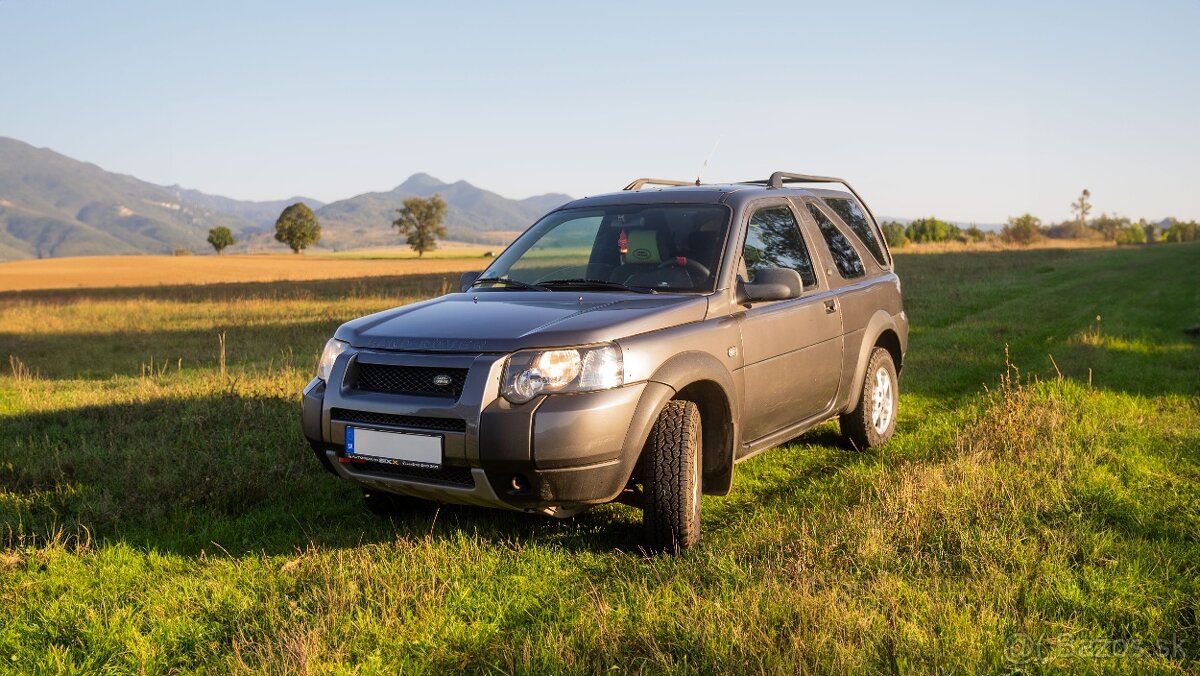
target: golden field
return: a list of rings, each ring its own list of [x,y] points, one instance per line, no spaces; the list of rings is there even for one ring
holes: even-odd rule
[[[1101,239],[1058,239],[1045,237],[1026,245],[1007,243],[997,239],[979,242],[965,242],[953,241],[910,243],[898,248],[893,247],[893,253],[934,254],[968,252],[992,252],[1058,249],[1098,249],[1113,248],[1117,246],[1115,242]]]
[[[42,290],[290,281],[307,281],[386,276],[454,273],[484,269],[491,260],[485,253],[499,254],[505,247],[446,242],[420,259],[407,247],[371,248],[314,254],[264,253],[215,256],[159,256],[147,255],[78,257],[0,262],[0,292]],[[1036,249],[1089,249],[1114,247],[1113,242],[1044,239],[1026,247],[994,241],[974,243],[949,242],[909,244],[893,252],[919,254],[1014,251]]]
[[[49,289],[97,288],[340,279],[382,276],[452,273],[484,269],[491,259],[481,257],[484,252],[498,248],[461,247],[431,253],[419,260],[410,251],[370,250],[330,254],[257,254],[214,256],[108,256],[64,258],[0,262],[0,292]]]

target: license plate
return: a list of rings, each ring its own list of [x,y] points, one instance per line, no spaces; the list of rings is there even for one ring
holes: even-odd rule
[[[436,469],[442,467],[442,436],[380,431],[361,428],[347,427],[345,433],[347,457],[353,457],[401,465]]]

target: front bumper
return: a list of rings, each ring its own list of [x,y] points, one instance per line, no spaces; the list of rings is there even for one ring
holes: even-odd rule
[[[330,469],[344,478],[375,489],[437,501],[564,515],[577,511],[580,507],[612,501],[625,489],[634,470],[651,423],[665,385],[642,382],[599,392],[544,396],[517,406],[498,396],[503,355],[434,358],[470,367],[462,392],[456,401],[358,391],[346,386],[329,387],[321,380],[312,380],[302,393],[304,434]],[[445,440],[442,470],[416,470],[351,461],[345,457],[345,431],[348,426],[439,434]],[[347,351],[332,370],[329,381],[342,384],[357,358],[416,364],[427,364],[429,355]]]

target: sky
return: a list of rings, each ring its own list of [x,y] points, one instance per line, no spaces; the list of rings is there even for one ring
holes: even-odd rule
[[[0,134],[143,179],[241,199],[267,200],[303,195],[329,201],[394,187],[416,171],[448,181],[463,180],[512,198],[561,191],[578,197],[616,190],[637,176],[694,179],[702,171],[705,182],[759,179],[776,170],[841,176],[853,182],[877,214],[993,224],[1028,211],[1048,222],[1070,218],[1070,203],[1088,187],[1096,211],[1140,218],[1200,218],[1200,48],[1200,2],[802,2],[775,3],[643,2],[199,2],[0,0]]]

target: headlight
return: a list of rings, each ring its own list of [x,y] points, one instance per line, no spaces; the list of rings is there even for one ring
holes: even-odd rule
[[[330,339],[326,344],[324,348],[318,365],[316,377],[327,382],[330,373],[337,358],[340,355],[349,347],[348,343],[335,339]]]
[[[624,374],[622,355],[620,348],[612,344],[592,347],[518,352],[510,356],[505,367],[501,394],[512,403],[524,403],[543,393],[557,393],[580,392],[614,388],[623,384]]]

